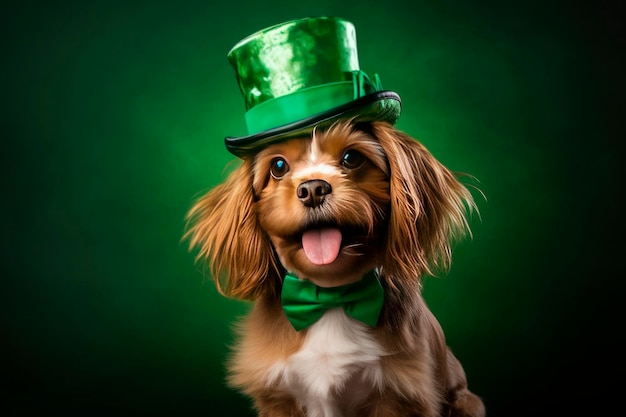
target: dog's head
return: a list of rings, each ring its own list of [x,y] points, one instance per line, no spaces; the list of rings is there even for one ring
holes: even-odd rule
[[[449,266],[452,241],[469,232],[467,216],[475,207],[470,191],[420,143],[385,122],[355,123],[344,119],[325,130],[317,129],[312,134],[269,145],[243,161],[224,182],[200,198],[188,213],[188,226],[185,236],[190,242],[190,248],[199,248],[198,260],[207,261],[218,288],[223,294],[244,299],[254,299],[260,296],[277,297],[280,293],[280,284],[285,271],[321,286],[338,286],[359,280],[369,269],[377,268],[387,287],[398,292],[406,286],[417,287],[422,276]]]

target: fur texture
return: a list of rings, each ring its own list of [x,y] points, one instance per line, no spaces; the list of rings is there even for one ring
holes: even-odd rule
[[[226,296],[253,301],[251,312],[237,325],[238,340],[228,364],[229,384],[252,398],[260,417],[346,417],[359,416],[482,417],[486,413],[481,399],[468,390],[464,369],[447,346],[442,329],[421,296],[421,278],[449,268],[452,242],[469,234],[468,218],[475,207],[470,191],[419,142],[384,122],[359,123],[343,120],[324,130],[314,130],[310,136],[293,138],[270,146],[247,158],[222,183],[198,199],[188,213],[185,237],[198,253],[197,260],[207,265],[219,291]],[[357,281],[372,268],[378,271],[386,300],[377,326],[373,329],[348,317],[339,309],[329,311],[310,328],[296,333],[282,311],[280,299],[282,280],[286,272],[327,288]],[[312,262],[303,248],[302,237],[307,230],[333,227],[341,231],[341,249],[337,257],[325,262]],[[301,190],[307,180],[321,185]]]

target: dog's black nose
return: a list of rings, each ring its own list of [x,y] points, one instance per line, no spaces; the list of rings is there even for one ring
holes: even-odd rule
[[[332,191],[332,187],[328,182],[321,180],[309,180],[300,184],[297,189],[297,196],[304,205],[308,207],[314,207],[320,205],[324,200],[326,195],[330,194]]]

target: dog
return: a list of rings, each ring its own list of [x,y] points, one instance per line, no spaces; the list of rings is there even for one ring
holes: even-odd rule
[[[422,277],[437,274],[450,268],[452,243],[470,235],[469,218],[478,208],[467,185],[461,182],[462,174],[454,173],[437,160],[422,143],[384,121],[361,122],[352,118],[336,120],[331,126],[316,126],[311,132],[273,143],[243,159],[224,181],[194,201],[187,214],[185,235],[191,250],[197,250],[197,261],[206,264],[221,295],[252,302],[250,313],[235,325],[237,339],[227,363],[229,385],[250,397],[260,417],[354,417],[358,416],[485,417],[485,407],[481,398],[469,390],[464,368],[448,347],[441,326],[427,306],[422,294]],[[348,307],[334,306],[319,314],[314,323],[304,325],[286,315],[283,286],[299,281],[314,285],[317,290],[348,288],[367,280],[378,285],[384,296],[377,316],[369,325],[350,316]]]

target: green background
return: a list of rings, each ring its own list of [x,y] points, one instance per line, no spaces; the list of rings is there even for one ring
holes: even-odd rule
[[[491,417],[591,409],[599,401],[609,407],[619,390],[612,378],[621,366],[613,341],[624,331],[620,322],[623,287],[616,274],[623,245],[623,220],[616,217],[623,156],[618,145],[626,136],[617,116],[623,118],[624,66],[617,61],[626,44],[617,9],[602,1],[591,7],[566,2],[426,1],[225,1],[148,1],[18,2],[2,5],[2,168],[3,172],[2,349],[3,406],[15,416],[36,410],[73,414],[250,416],[247,400],[224,386],[223,362],[231,340],[230,325],[249,305],[218,296],[181,240],[185,214],[194,197],[224,179],[224,167],[234,159],[223,147],[224,136],[244,134],[243,102],[225,55],[237,41],[257,30],[289,19],[317,15],[338,15],[356,25],[361,69],[379,73],[384,87],[397,91],[403,99],[403,113],[397,126],[426,144],[446,166],[475,175],[486,198],[477,200],[482,216],[471,221],[475,237],[457,246],[451,272],[443,278],[426,280],[425,296],[467,372],[471,388],[484,398]]]

